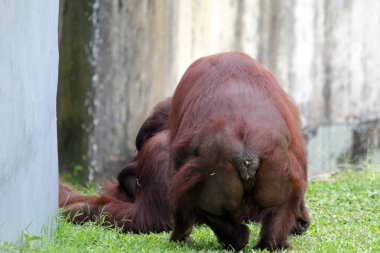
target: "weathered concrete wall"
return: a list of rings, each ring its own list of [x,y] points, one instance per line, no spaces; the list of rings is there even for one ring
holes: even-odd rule
[[[324,157],[316,147],[323,147],[327,143],[340,157],[356,148],[337,145],[329,136],[341,125],[346,128],[348,137],[352,139],[359,123],[380,119],[379,99],[380,93],[380,72],[375,69],[380,63],[378,49],[380,42],[380,2],[376,0],[363,1],[359,0],[291,0],[287,1],[277,0],[209,0],[177,1],[163,0],[151,1],[147,0],[135,1],[93,0],[93,35],[90,43],[92,50],[91,63],[94,68],[93,84],[94,104],[91,111],[94,125],[88,150],[92,178],[102,175],[115,175],[121,164],[130,158],[134,149],[134,138],[143,119],[159,99],[170,96],[184,71],[197,58],[222,51],[242,50],[254,57],[273,73],[287,92],[291,95],[301,111],[306,138],[310,140],[308,144],[311,168],[318,174],[335,166],[336,161],[320,162]]]
[[[295,100],[303,115],[305,127],[313,128],[322,124],[356,122],[380,118],[380,88],[379,84],[380,72],[376,70],[380,64],[380,56],[376,51],[380,44],[380,2],[375,0],[363,1],[357,0],[271,1],[259,0],[232,1],[224,0],[199,1],[179,1],[183,6],[179,8],[178,20],[181,25],[176,49],[181,57],[176,70],[177,79],[194,59],[212,53],[229,50],[243,50],[255,58],[275,75],[281,84]]]
[[[1,198],[0,211],[0,243],[6,241],[19,241],[22,231],[27,228],[27,232],[32,235],[40,235],[43,225],[49,231],[58,207],[58,168],[56,118],[56,97],[58,74],[58,1],[48,0],[22,1],[4,0],[0,2],[0,106],[0,194]]]
[[[93,36],[92,27],[92,22],[89,17],[92,15],[93,9],[90,1],[65,1],[61,0],[60,11],[61,15],[60,32],[59,80],[57,101],[59,116],[58,127],[59,161],[60,168],[81,168],[88,163],[88,151],[90,134],[93,129],[91,110],[93,106],[93,93],[92,84],[93,68],[90,63],[91,58],[91,47],[90,42]],[[79,175],[83,181],[88,181],[88,172],[80,171]]]
[[[94,23],[94,36],[92,44],[92,61],[95,71],[93,78],[94,96],[94,107],[93,114],[94,130],[91,136],[90,155],[90,179],[99,174],[107,177],[114,176],[123,164],[131,158],[134,151],[134,139],[141,124],[148,112],[149,108],[153,107],[155,103],[171,92],[171,88],[168,84],[176,82],[173,70],[173,60],[175,56],[171,51],[174,47],[172,39],[175,35],[176,29],[173,5],[175,1],[95,1],[92,19]]]

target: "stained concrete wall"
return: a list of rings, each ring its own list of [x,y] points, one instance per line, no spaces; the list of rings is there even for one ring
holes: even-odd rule
[[[24,1],[2,0],[0,4],[0,119],[0,194],[1,198],[0,211],[0,243],[6,241],[16,242],[21,238],[21,234],[24,229],[31,235],[39,235],[44,227],[49,230],[57,210],[58,200],[58,171],[56,117],[56,97],[58,74],[58,0],[46,0]]]
[[[142,121],[157,101],[171,95],[185,69],[197,58],[222,51],[241,50],[247,52],[275,75],[282,86],[294,100],[301,111],[310,160],[311,175],[330,171],[345,156],[356,157],[356,147],[339,143],[357,143],[354,139],[366,142],[369,146],[379,150],[377,131],[373,130],[372,139],[355,138],[362,124],[375,126],[380,117],[380,84],[380,72],[376,70],[380,64],[378,49],[380,45],[380,2],[376,0],[236,0],[178,0],[136,1],[94,0],[90,3],[93,9],[89,19],[92,23],[92,36],[88,43],[89,63],[93,68],[91,95],[89,109],[92,120],[87,154],[90,179],[114,176],[122,164],[132,156],[134,151],[134,138]],[[333,140],[339,128],[347,130],[342,137]],[[330,146],[331,154],[325,155],[326,146]]]
[[[243,50],[255,58],[275,75],[282,86],[293,98],[299,107],[303,117],[304,127],[314,128],[322,124],[348,123],[380,119],[380,84],[380,72],[376,70],[380,64],[380,56],[376,49],[380,46],[380,2],[375,0],[362,1],[358,0],[291,0],[287,1],[275,0],[244,0],[238,1],[218,0],[200,1],[179,1],[177,18],[179,24],[176,33],[174,53],[176,59],[175,70],[177,81],[189,64],[196,58],[221,51],[236,50]],[[173,80],[170,85],[174,88],[177,83]]]

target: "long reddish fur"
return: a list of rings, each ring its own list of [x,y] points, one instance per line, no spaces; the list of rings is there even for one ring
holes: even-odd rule
[[[218,131],[227,125],[245,117],[250,117],[249,112],[236,110],[233,105],[226,109],[221,103],[221,99],[229,99],[229,89],[219,89],[219,85],[227,83],[242,83],[252,85],[257,93],[249,93],[252,99],[268,98],[282,116],[289,131],[288,159],[284,161],[279,176],[291,178],[290,192],[286,203],[278,203],[271,207],[258,205],[254,195],[245,197],[242,201],[241,208],[234,213],[221,217],[200,212],[188,217],[187,223],[206,222],[216,233],[222,243],[238,248],[244,247],[247,241],[248,233],[244,225],[239,224],[244,220],[253,220],[263,222],[258,248],[272,250],[289,247],[286,241],[289,233],[299,234],[306,229],[310,221],[305,205],[304,194],[307,183],[307,174],[306,155],[301,133],[299,115],[296,107],[278,84],[274,77],[250,57],[241,53],[225,53],[202,58],[193,63],[188,69],[181,80],[172,100],[168,99],[158,105],[151,116],[147,119],[139,133],[136,142],[139,152],[131,167],[136,168],[136,190],[133,202],[127,202],[121,196],[124,188],[118,181],[109,182],[101,196],[84,196],[72,190],[65,184],[60,184],[60,204],[66,214],[70,214],[71,221],[80,224],[88,220],[98,220],[103,214],[106,222],[126,230],[141,233],[167,231],[180,226],[176,217],[179,201],[183,210],[191,210],[197,197],[192,192],[200,185],[207,183],[208,171],[204,171],[193,156],[188,156],[189,141],[211,132]],[[242,138],[249,138],[249,126],[236,124],[235,133]],[[216,113],[223,116],[211,119],[207,117]],[[258,180],[265,177],[259,168]],[[226,235],[223,230],[233,231]],[[222,153],[224,147],[218,147]]]
[[[120,228],[125,232],[132,231],[130,232],[143,233],[167,231],[171,229],[171,214],[167,191],[168,187],[167,180],[168,155],[167,136],[167,131],[162,131],[149,139],[139,152],[135,160],[137,161],[136,188],[135,202],[126,202],[120,198],[119,182],[115,181],[110,181],[106,183],[104,193],[99,196],[86,196],[74,191],[66,184],[60,182],[60,205],[63,209],[63,215],[69,215],[69,220],[76,224],[81,224],[89,220],[96,221],[101,221]]]
[[[183,220],[196,220],[200,218],[196,210],[200,208],[195,204],[189,206],[188,202],[197,198],[196,188],[201,187],[211,171],[205,168],[214,166],[205,162],[200,166],[190,167],[186,164],[201,159],[192,155],[192,136],[198,136],[205,131],[212,136],[211,132],[206,130],[213,121],[225,121],[225,127],[236,126],[236,136],[241,135],[249,139],[252,134],[260,134],[260,130],[253,133],[253,128],[258,127],[269,120],[262,116],[262,112],[277,113],[272,109],[267,109],[254,101],[270,101],[280,114],[286,125],[288,133],[284,135],[288,139],[287,157],[283,158],[276,157],[276,152],[272,156],[281,167],[277,168],[279,181],[285,181],[289,179],[290,183],[283,187],[286,192],[275,192],[277,186],[273,185],[273,192],[262,193],[260,197],[269,201],[273,200],[271,204],[258,200],[255,192],[250,196],[245,197],[240,210],[236,210],[236,214],[245,207],[248,218],[262,221],[263,225],[257,248],[273,250],[290,247],[286,241],[289,233],[300,233],[309,225],[309,218],[304,201],[304,195],[307,183],[307,166],[305,149],[300,128],[300,122],[298,110],[271,74],[250,57],[241,53],[223,53],[202,58],[194,62],[186,71],[174,93],[169,121],[171,155],[170,168],[173,175],[171,185],[170,196],[175,206],[174,227],[171,239],[176,241],[185,239],[191,230],[192,223]],[[214,231],[221,241],[238,248],[244,247],[247,241],[233,238],[233,232],[227,234],[217,227]],[[264,183],[265,178],[270,177],[274,168],[265,168],[265,162],[258,170],[255,186],[256,192]],[[258,153],[265,157],[265,150],[258,149]],[[263,136],[259,140],[265,143],[268,136]],[[282,197],[280,201],[272,197],[276,194]],[[255,106],[259,107],[261,111],[254,111]],[[250,117],[255,117],[255,121],[249,121]],[[230,221],[225,227],[235,223]],[[279,122],[271,121],[275,125]]]

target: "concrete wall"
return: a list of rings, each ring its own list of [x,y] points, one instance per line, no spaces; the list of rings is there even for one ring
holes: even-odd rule
[[[1,198],[0,211],[0,243],[6,241],[18,241],[21,237],[22,230],[26,229],[30,235],[40,235],[44,223],[49,230],[57,210],[58,200],[58,171],[56,117],[56,97],[58,73],[58,0],[43,0],[25,1],[4,0],[0,2],[0,119],[0,194]]]
[[[375,130],[380,116],[380,73],[377,69],[380,64],[379,49],[380,43],[380,0],[241,0],[237,1],[225,0],[159,0],[155,1],[143,0],[139,1],[93,0],[91,4],[93,11],[89,18],[92,22],[92,37],[88,43],[89,60],[93,73],[90,103],[88,107],[92,118],[87,154],[90,179],[114,176],[122,164],[132,156],[134,151],[134,138],[143,120],[157,101],[171,95],[185,69],[197,58],[222,51],[241,50],[247,52],[275,75],[282,86],[292,97],[301,111],[310,160],[311,174],[315,175],[333,169],[344,156],[355,157],[357,148],[346,143],[356,143],[358,139],[379,151],[377,130],[372,131],[371,137],[355,137],[364,123],[366,127],[373,125]],[[344,135],[335,140],[336,129],[345,129]],[[327,145],[333,153],[325,154]]]
[[[239,1],[219,0],[197,1],[178,1],[177,27],[173,53],[175,57],[175,80],[178,80],[184,71],[193,60],[202,56],[222,51],[235,50],[243,50],[255,58],[275,75],[282,86],[293,98],[299,107],[303,117],[304,127],[314,128],[323,124],[343,124],[378,119],[380,118],[380,84],[380,72],[376,70],[380,64],[380,55],[376,52],[380,44],[380,2],[375,0],[362,1],[358,0],[290,0],[286,1],[276,0],[243,0]],[[173,80],[170,85],[173,89],[177,83]]]

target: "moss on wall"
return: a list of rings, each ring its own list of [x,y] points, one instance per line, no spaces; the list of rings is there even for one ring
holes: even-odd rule
[[[60,38],[59,84],[58,89],[58,130],[59,164],[61,172],[69,172],[80,166],[87,167],[88,163],[89,133],[91,129],[91,115],[89,112],[92,106],[91,92],[91,79],[93,71],[90,62],[90,52],[89,43],[92,36],[92,26],[90,18],[92,11],[92,1],[65,0],[61,4],[61,20],[62,24]],[[87,173],[85,169],[79,175],[83,180],[87,180]]]

